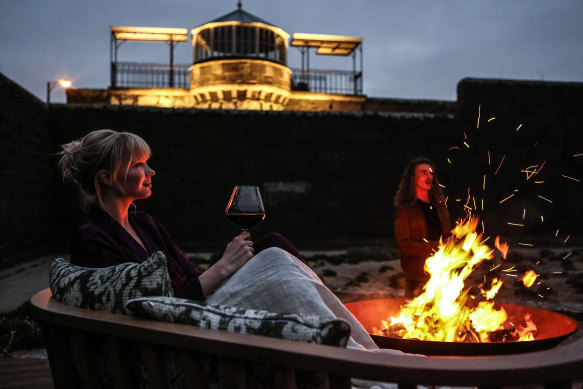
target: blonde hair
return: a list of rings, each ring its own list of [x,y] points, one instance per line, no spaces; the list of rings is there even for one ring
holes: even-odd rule
[[[113,182],[117,182],[121,172],[125,180],[133,157],[150,156],[151,152],[150,147],[142,138],[135,134],[127,132],[119,132],[109,129],[102,129],[93,131],[81,138],[62,145],[59,154],[61,156],[58,163],[64,179],[73,181],[79,189],[84,201],[89,204],[101,204],[101,182],[97,174],[102,170],[109,172]]]
[[[421,164],[426,164],[430,165],[434,173],[431,190],[429,192],[429,198],[433,205],[446,200],[439,184],[439,181],[435,172],[435,165],[430,159],[423,157],[419,157],[409,162],[404,171],[397,191],[394,200],[394,206],[397,207],[402,204],[407,203],[413,204],[417,200],[417,196],[415,184],[415,168]]]

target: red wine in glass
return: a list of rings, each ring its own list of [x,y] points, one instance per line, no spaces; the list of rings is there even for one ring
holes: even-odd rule
[[[244,232],[248,231],[251,227],[261,222],[265,219],[265,211],[258,186],[235,186],[225,211],[225,215],[235,224],[241,228]]]

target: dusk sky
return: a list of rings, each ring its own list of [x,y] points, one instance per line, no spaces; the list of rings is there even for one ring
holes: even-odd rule
[[[455,100],[457,82],[466,77],[583,82],[583,0],[475,0],[409,1],[381,0],[326,1],[318,0],[243,0],[243,9],[283,29],[291,35],[298,32],[355,36],[364,38],[364,95],[375,97]],[[0,72],[44,101],[47,81],[69,78],[77,88],[106,89],[110,84],[109,26],[175,27],[191,29],[237,9],[237,0],[0,0]],[[119,61],[168,62],[168,46],[163,43],[126,42],[119,49]],[[333,58],[315,55],[313,50],[310,57],[311,69],[352,69],[351,57]],[[190,42],[179,44],[175,50],[175,63],[192,63],[192,46]],[[287,66],[298,69],[301,65],[299,50],[290,46]],[[56,88],[51,96],[52,102],[64,102],[65,96],[63,89]]]

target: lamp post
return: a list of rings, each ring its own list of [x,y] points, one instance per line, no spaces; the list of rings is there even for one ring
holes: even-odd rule
[[[72,84],[73,83],[69,80],[65,79],[60,79],[56,81],[48,81],[47,84],[47,99],[46,97],[47,104],[50,104],[50,95],[53,89],[58,85],[59,85],[63,88],[67,88],[71,86]]]

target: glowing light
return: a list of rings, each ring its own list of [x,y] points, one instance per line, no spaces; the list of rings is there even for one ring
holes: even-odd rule
[[[576,178],[571,177],[566,175],[562,175],[562,177],[578,182],[580,182],[580,180]]]
[[[477,126],[477,128],[479,128],[481,113],[481,105],[479,105],[478,110]]]
[[[496,174],[497,174],[505,158],[505,154],[502,158],[502,160],[501,160],[499,165],[495,173]]]
[[[511,194],[511,195],[504,199],[499,202],[501,204],[509,199],[515,195],[513,194]]]
[[[464,281],[481,262],[492,259],[494,250],[480,243],[481,236],[474,231],[479,220],[471,217],[464,222],[458,223],[452,232],[453,239],[440,243],[437,252],[425,261],[425,270],[431,277],[424,287],[423,293],[402,307],[398,314],[382,322],[382,329],[374,329],[373,333],[379,335],[394,334],[404,339],[418,339],[426,341],[467,342],[490,342],[489,334],[494,331],[506,328],[507,313],[503,308],[496,309],[492,301],[482,301],[469,307],[466,303],[468,299],[467,290],[464,290]],[[516,340],[532,340],[535,326],[530,321],[530,317],[526,317],[528,330],[517,328]],[[502,280],[494,279],[489,289],[481,289],[481,293],[489,300],[493,298],[502,284]],[[508,245],[500,244],[502,248]]]
[[[525,286],[527,287],[531,287],[534,283],[538,277],[538,276],[533,270],[529,270],[517,281],[522,281]]]

